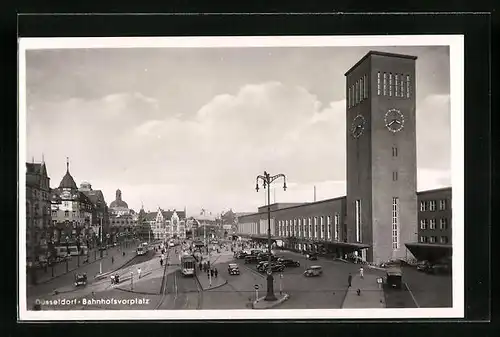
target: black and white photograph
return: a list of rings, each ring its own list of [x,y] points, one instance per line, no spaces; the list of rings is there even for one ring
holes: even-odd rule
[[[458,35],[388,36],[53,38],[21,38],[19,44],[19,320],[154,320],[273,319],[452,318],[464,316],[464,240],[463,37]]]

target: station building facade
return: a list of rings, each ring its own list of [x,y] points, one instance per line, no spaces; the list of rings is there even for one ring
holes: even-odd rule
[[[440,191],[426,191],[417,193],[416,130],[416,117],[415,56],[370,51],[346,73],[346,135],[347,195],[343,197],[298,205],[271,205],[271,235],[277,238],[284,237],[287,245],[294,249],[318,249],[338,255],[354,253],[366,261],[377,264],[390,260],[422,257],[423,251],[428,252],[427,245],[442,246],[441,254],[451,254],[451,210],[442,210],[443,225],[447,226],[441,235],[430,231],[437,231],[435,221],[429,213],[434,200],[446,200],[447,205],[451,206],[451,188]],[[267,206],[263,206],[257,213],[238,218],[238,233],[252,235],[256,238],[267,236]],[[424,223],[429,220],[429,226],[419,230],[420,220]],[[420,200],[430,208],[420,208]]]

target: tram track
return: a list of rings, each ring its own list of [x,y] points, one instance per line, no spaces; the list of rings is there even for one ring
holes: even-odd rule
[[[167,274],[168,266],[168,262],[170,254],[170,249],[168,249],[166,254],[165,265],[161,283],[159,295],[160,295],[160,299],[155,309],[159,309],[159,308],[163,303],[165,299],[167,292],[167,286],[168,272]]]

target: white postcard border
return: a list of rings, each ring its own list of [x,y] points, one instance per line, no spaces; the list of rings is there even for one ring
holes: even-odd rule
[[[48,321],[59,320],[63,321],[82,320],[215,320],[268,319],[365,319],[450,318],[460,318],[464,316],[464,142],[464,42],[463,35],[394,35],[390,36],[277,36],[255,37],[170,37],[166,38],[154,37],[60,38],[19,38],[19,63],[18,67],[19,95],[19,158],[19,225],[19,242],[18,261],[19,297],[18,318],[22,321]],[[383,309],[303,309],[285,310],[276,309],[268,310],[174,310],[170,311],[146,310],[52,311],[27,311],[25,260],[26,256],[25,242],[26,238],[26,204],[25,173],[26,151],[26,51],[36,49],[126,48],[213,48],[228,47],[232,48],[251,47],[324,47],[326,46],[371,46],[375,47],[394,46],[450,46],[450,95],[452,151],[452,210],[453,268],[453,306],[449,308]]]

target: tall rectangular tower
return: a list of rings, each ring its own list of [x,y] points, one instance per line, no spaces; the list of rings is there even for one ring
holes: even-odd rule
[[[378,263],[392,259],[404,258],[407,254],[405,243],[417,241],[416,155],[415,90],[415,63],[416,57],[412,56],[371,51],[346,73],[347,173],[347,236],[348,242],[369,244],[370,248],[362,251],[363,257],[370,262]]]

